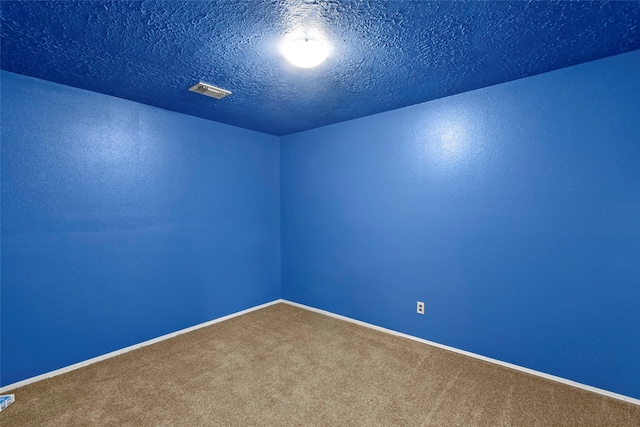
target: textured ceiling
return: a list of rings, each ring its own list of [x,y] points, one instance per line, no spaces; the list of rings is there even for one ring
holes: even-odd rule
[[[229,0],[225,1],[48,2],[40,1],[2,1],[1,68],[6,70],[276,135],[282,135],[397,108],[528,76],[640,48],[640,2],[522,2],[495,2],[357,1]],[[288,64],[278,50],[282,38],[299,34],[304,28],[324,36],[334,48],[327,61],[315,69],[298,69]],[[190,92],[186,89],[200,80],[231,90],[234,94],[220,101]]]

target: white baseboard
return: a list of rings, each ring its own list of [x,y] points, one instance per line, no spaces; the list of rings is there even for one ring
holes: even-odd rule
[[[4,393],[10,390],[20,387],[42,380],[69,372],[137,349],[186,333],[205,327],[272,305],[283,302],[282,298],[273,301],[253,307],[234,313],[199,324],[133,345],[111,352],[80,362],[52,371],[1,387],[0,394]]]
[[[364,322],[323,310],[287,300],[282,300],[282,302],[293,306],[332,317],[382,332],[401,337],[457,353],[526,373],[571,386],[637,405],[640,405],[640,399],[630,397],[563,378],[517,365],[484,356],[427,340]]]
[[[630,397],[556,376],[484,356],[392,330],[319,309],[283,299],[279,299],[218,318],[149,340],[108,353],[52,371],[1,387],[0,394],[42,380],[81,368],[106,359],[186,333],[205,327],[260,309],[279,303],[285,303],[300,308],[349,322],[372,329],[419,342],[495,364],[537,376],[568,385],[640,406],[640,399]]]

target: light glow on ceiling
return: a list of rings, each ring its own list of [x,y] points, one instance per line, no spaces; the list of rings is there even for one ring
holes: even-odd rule
[[[306,37],[290,41],[286,41],[281,45],[281,50],[286,59],[292,64],[301,68],[312,68],[317,66],[323,62],[329,55],[329,47],[327,43],[322,41]]]

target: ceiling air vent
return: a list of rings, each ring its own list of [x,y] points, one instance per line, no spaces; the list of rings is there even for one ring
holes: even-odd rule
[[[232,93],[227,90],[205,83],[199,82],[188,89],[191,91],[199,93],[217,99],[221,99]]]

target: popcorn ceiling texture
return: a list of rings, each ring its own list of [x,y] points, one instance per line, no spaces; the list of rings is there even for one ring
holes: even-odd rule
[[[640,2],[521,2],[325,1],[319,2],[280,0],[228,1],[208,2],[167,2],[145,1],[123,2],[62,2],[2,1],[1,54],[2,69],[275,135],[283,135],[385,111],[557,69],[640,48]],[[299,34],[302,27],[323,35],[334,48],[331,57],[317,69],[305,70],[290,66],[278,51],[283,37]],[[231,90],[233,95],[219,102],[187,91],[188,87],[200,80]]]

